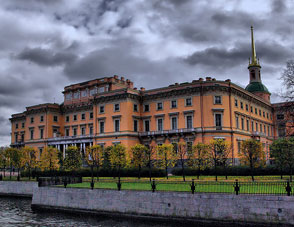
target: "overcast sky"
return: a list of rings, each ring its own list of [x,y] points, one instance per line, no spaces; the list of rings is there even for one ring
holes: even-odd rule
[[[144,87],[148,89],[164,86],[177,82],[184,82],[208,76],[221,80],[228,78],[244,88],[248,83],[248,59],[251,55],[250,26],[254,26],[257,53],[262,67],[262,80],[271,92],[273,101],[278,101],[276,94],[281,90],[281,82],[279,78],[287,60],[293,58],[294,46],[294,21],[293,17],[294,0],[239,0],[212,0],[208,1],[194,0],[1,0],[0,8],[0,146],[9,144],[11,131],[9,117],[14,113],[23,112],[26,106],[55,101],[59,103],[63,101],[61,90],[69,84],[107,76],[119,75],[134,81],[136,87]]]

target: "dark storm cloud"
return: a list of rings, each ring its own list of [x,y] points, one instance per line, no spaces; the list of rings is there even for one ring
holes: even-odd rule
[[[275,13],[281,13],[285,11],[286,10],[285,1],[283,0],[273,0],[272,3],[272,12]]]
[[[75,60],[77,57],[75,54],[63,52],[59,52],[55,53],[54,51],[46,49],[38,48],[25,48],[21,53],[17,55],[17,58],[23,60],[27,60],[43,66],[53,66],[60,65],[65,63],[69,63]]]

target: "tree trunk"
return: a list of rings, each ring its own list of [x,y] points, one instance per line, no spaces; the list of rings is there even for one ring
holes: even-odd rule
[[[120,182],[120,168],[121,166],[119,164],[119,169],[118,178]]]
[[[290,182],[292,182],[292,166],[290,166]]]
[[[200,177],[200,165],[201,167],[200,162],[198,165],[197,177],[198,181]]]
[[[93,183],[94,181],[94,175],[93,170],[94,168],[92,164],[91,166],[91,179]]]
[[[253,182],[254,182],[254,178],[253,169],[253,164],[254,163],[250,162],[251,176]]]
[[[31,178],[31,168],[29,166],[29,181]]]
[[[182,172],[183,180],[185,183],[185,176],[184,165],[184,161],[182,159]]]
[[[151,183],[151,159],[149,162],[149,179]]]
[[[218,179],[217,177],[216,164],[216,160],[214,164],[215,177],[215,181],[219,180]]]
[[[18,180],[20,180],[20,169],[18,167]]]
[[[5,179],[5,174],[6,166],[4,166],[4,177]]]
[[[96,166],[97,174],[97,181],[99,181],[99,165]]]
[[[165,167],[166,169],[166,177],[168,180],[168,169],[167,162]]]
[[[12,177],[12,164],[10,164],[10,181]]]
[[[138,174],[138,179],[140,179],[141,169],[141,165],[139,164],[138,172],[139,176]]]

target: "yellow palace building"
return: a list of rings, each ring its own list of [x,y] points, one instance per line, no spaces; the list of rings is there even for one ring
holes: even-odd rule
[[[262,83],[260,71],[261,67],[256,56],[253,34],[253,28],[251,28],[252,56],[248,66],[250,81],[245,89],[231,82],[231,80],[220,81],[210,77],[200,78],[191,82],[173,84],[165,87],[149,90],[135,88],[132,81],[119,76],[106,77],[71,85],[64,87],[64,101],[61,105],[54,103],[48,103],[27,107],[23,113],[13,114],[11,118],[11,146],[15,147],[26,146],[34,147],[41,151],[47,146],[54,146],[64,152],[69,145],[76,145],[83,153],[88,146],[95,144],[107,146],[119,143],[123,144],[128,148],[135,144],[153,145],[167,143],[177,143],[185,140],[188,148],[199,142],[209,143],[212,139],[221,138],[230,142],[233,146],[231,157],[233,164],[238,164],[238,155],[241,141],[246,139],[255,138],[261,141],[266,152],[266,157],[269,158],[269,146],[277,135],[276,130],[274,108],[270,101],[270,93]]]

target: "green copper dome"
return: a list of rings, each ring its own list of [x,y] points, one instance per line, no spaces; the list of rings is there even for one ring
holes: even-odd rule
[[[250,92],[254,93],[255,92],[262,92],[270,94],[270,93],[266,87],[260,82],[251,82],[245,89]]]

